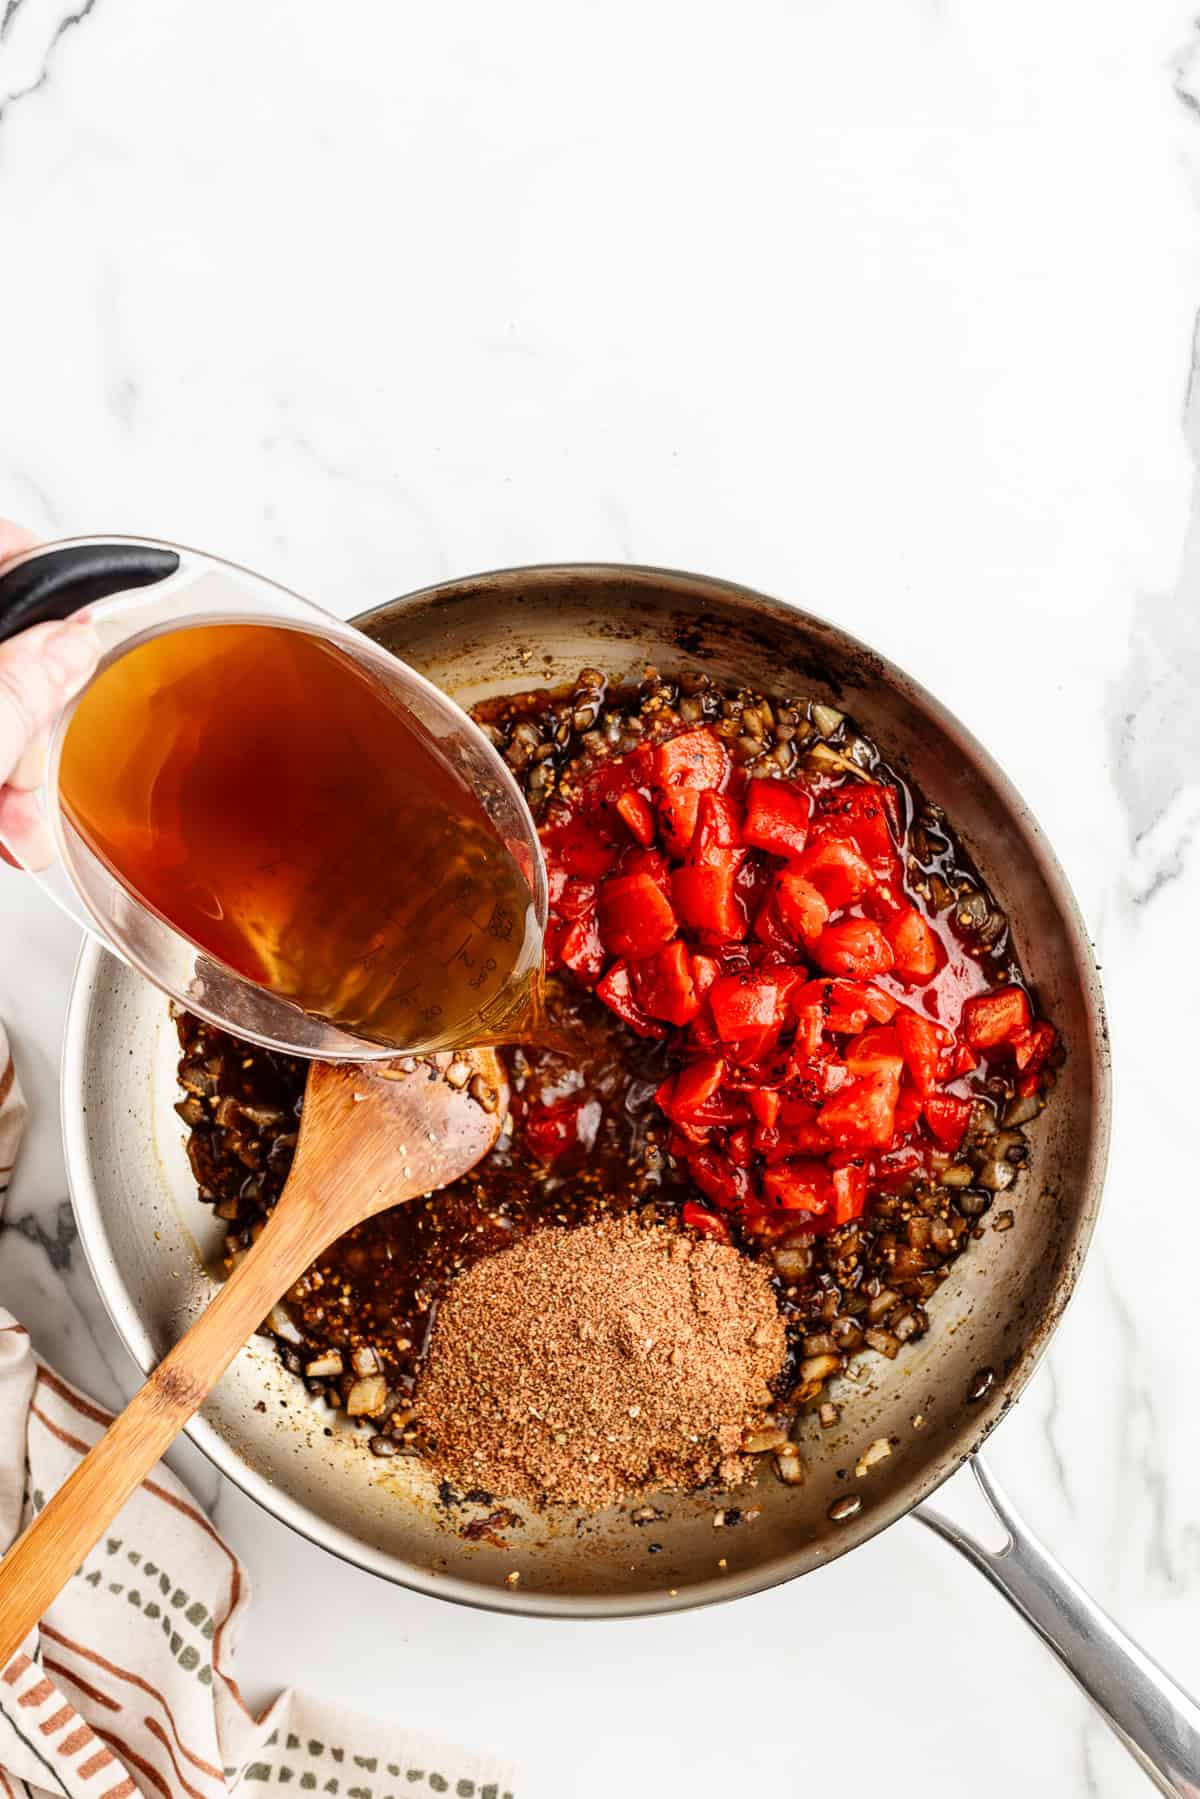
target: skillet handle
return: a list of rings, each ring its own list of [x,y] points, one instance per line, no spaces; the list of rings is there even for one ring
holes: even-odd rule
[[[28,550],[6,563],[0,575],[0,643],[31,625],[63,619],[87,605],[137,587],[153,584],[176,572],[181,564],[177,552],[156,544],[132,539],[95,540],[53,544]]]
[[[970,1466],[985,1498],[1008,1536],[1000,1551],[990,1551],[939,1510],[923,1504],[912,1515],[953,1545],[986,1576],[1032,1627],[1090,1699],[1160,1791],[1177,1799],[1200,1799],[1200,1705],[1123,1632],[1026,1527],[980,1457],[974,1457]]]

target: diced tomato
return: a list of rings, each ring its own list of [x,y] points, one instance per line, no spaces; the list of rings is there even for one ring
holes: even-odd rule
[[[900,1058],[884,1058],[874,1064],[875,1072],[852,1079],[823,1105],[819,1114],[820,1126],[836,1146],[847,1148],[886,1148],[893,1137],[899,1089]]]
[[[676,938],[649,957],[635,962],[632,969],[634,988],[638,1002],[649,1015],[677,1026],[689,1023],[700,1010],[700,998],[695,989],[688,952],[683,942]]]
[[[807,941],[817,938],[828,921],[831,911],[819,889],[805,877],[790,870],[783,870],[778,877],[773,892],[773,902],[783,924],[795,937]]]
[[[715,1124],[728,1128],[752,1124],[752,1117],[746,1095],[727,1084],[692,1113],[692,1120],[702,1124]]]
[[[854,1078],[878,1079],[895,1088],[898,1094],[904,1066],[902,1057],[885,1043],[875,1044],[871,1040],[877,1034],[871,1031],[857,1040],[859,1046],[848,1044],[844,1065]],[[892,1033],[880,1029],[877,1036],[887,1039]]]
[[[797,1005],[793,996],[791,1010],[796,1023],[793,1051],[798,1062],[807,1062],[815,1056],[820,1046],[825,1022],[825,1016],[820,1006],[812,1003]]]
[[[749,974],[720,976],[708,994],[716,1029],[724,1042],[734,1042],[765,1032],[777,1031],[783,1020],[779,984],[769,976]]]
[[[733,768],[724,742],[706,725],[604,763],[568,801],[551,799],[542,832],[551,902],[545,938],[546,968],[566,967],[637,1034],[657,1039],[677,1029],[676,1051],[688,1059],[662,1082],[654,1098],[670,1126],[666,1145],[698,1189],[681,1214],[691,1228],[728,1241],[727,1211],[760,1243],[796,1229],[825,1234],[863,1215],[873,1194],[897,1193],[916,1176],[928,1177],[935,1148],[956,1156],[970,1126],[973,1101],[945,1088],[978,1065],[981,1054],[1010,1056],[1021,1095],[1038,1091],[1057,1040],[1053,1027],[1034,1018],[1019,985],[974,994],[962,1004],[957,1036],[938,1020],[953,1005],[944,948],[922,907],[902,886],[900,795],[885,783],[844,783],[812,797],[806,786],[779,778],[752,780]],[[522,1120],[532,1152],[549,1160],[578,1142],[579,1097],[527,1110]],[[896,997],[906,984],[924,990],[907,1005]]]
[[[659,794],[658,809],[663,835],[674,855],[685,855],[692,843],[698,818],[700,794],[703,790],[722,787],[729,771],[729,756],[724,744],[707,727],[698,727],[660,744],[655,753],[655,779]]]
[[[714,1134],[712,1125],[695,1123],[689,1119],[679,1119],[674,1121],[677,1134],[680,1140],[679,1144],[673,1152],[679,1154],[690,1153],[689,1146],[703,1146],[709,1143]]]
[[[917,1091],[922,1094],[931,1092],[937,1082],[945,1032],[929,1020],[907,1009],[902,1009],[895,1015],[894,1031],[907,1067]]]
[[[776,1140],[775,1147],[766,1152],[766,1159],[769,1164],[801,1156],[827,1156],[832,1146],[830,1138],[816,1122],[779,1125],[774,1134]]]
[[[555,913],[570,878],[565,868],[558,862],[552,858],[548,847],[545,856],[547,876],[548,900],[550,911]]]
[[[710,790],[701,793],[698,804],[696,824],[690,847],[691,861],[702,864],[709,860],[713,851],[741,850],[744,846],[741,809],[734,800],[718,792]],[[714,859],[723,865],[727,859],[722,855]]]
[[[864,1030],[870,1021],[887,1022],[896,1014],[896,1002],[873,983],[861,984],[834,978],[808,982],[793,993],[791,1002],[794,1011],[807,1004],[820,1008],[825,1029],[832,1032],[855,1034]]]
[[[677,788],[659,795],[657,806],[658,822],[663,838],[674,856],[683,857],[688,853],[694,838],[699,806],[699,793],[689,788]]]
[[[869,864],[854,844],[828,835],[812,843],[797,863],[796,870],[819,890],[832,912],[856,904],[871,887],[874,879]]]
[[[792,996],[793,1010],[805,1005],[817,1007],[821,1015],[824,1029],[837,1033],[857,1033],[866,1028],[870,1018],[863,990],[848,982],[827,979],[808,983]]]
[[[881,1059],[891,1061],[904,1056],[897,1031],[890,1026],[874,1025],[849,1040],[844,1046],[843,1057],[846,1067],[853,1073],[870,1072],[874,1064]]]
[[[898,800],[894,789],[873,783],[849,783],[827,792],[821,798],[819,819],[814,827],[814,835],[827,833],[838,839],[852,838],[870,866],[875,880],[897,882],[900,870],[893,834],[892,817],[899,821]]]
[[[653,744],[643,744],[619,756],[602,761],[594,765],[580,782],[580,803],[585,810],[594,814],[607,810],[625,790],[646,788],[652,784],[655,752]]]
[[[669,900],[671,891],[671,872],[668,860],[658,848],[632,845],[623,851],[616,872],[622,876],[645,874],[651,877],[665,897]]]
[[[764,1061],[776,1052],[780,1026],[765,1027],[736,1040],[724,1042],[728,1056],[743,1074],[751,1076],[754,1085],[759,1082]]]
[[[792,1211],[805,1211],[815,1214],[824,1213],[832,1204],[833,1192],[830,1172],[824,1161],[801,1159],[781,1162],[765,1171],[760,1188],[766,1200],[781,1209]]]
[[[656,832],[656,823],[653,809],[647,798],[638,791],[631,789],[621,794],[616,802],[616,810],[635,840],[644,847],[653,843]]]
[[[789,1093],[782,1098],[780,1116],[782,1126],[787,1129],[815,1123],[819,1109],[818,1105],[807,1099]]]
[[[1043,1067],[1053,1050],[1057,1040],[1057,1033],[1048,1023],[1041,1021],[1034,1024],[1030,1030],[1018,1034],[1012,1041],[1014,1060],[1019,1071],[1033,1073]]]
[[[893,997],[875,983],[868,980],[862,987],[863,1001],[871,1018],[880,1023],[887,1023],[893,1019],[898,1008],[898,1003]]]
[[[903,979],[915,981],[927,981],[936,973],[938,965],[938,950],[937,941],[928,924],[915,907],[908,906],[883,924],[883,930],[893,952],[895,973]]]
[[[974,1070],[978,1065],[978,1058],[966,1044],[953,1044],[944,1050],[939,1069],[939,1079],[944,1082],[957,1078]]]
[[[782,1134],[780,1128],[774,1125],[769,1126],[760,1124],[754,1132],[753,1145],[755,1152],[769,1161],[780,1143]]]
[[[531,1104],[524,1111],[521,1121],[521,1131],[530,1150],[543,1163],[549,1164],[577,1143],[579,1116],[586,1098],[582,1095],[574,1095],[554,1104]]]
[[[778,1119],[782,1102],[778,1090],[763,1088],[755,1088],[748,1093],[748,1102],[756,1120],[764,1127],[770,1128],[775,1125]]]
[[[551,866],[558,865],[568,874],[594,880],[606,875],[616,864],[618,850],[581,818],[573,817],[566,824],[550,830],[543,839],[547,861]]]
[[[734,1165],[741,1168],[748,1168],[752,1159],[752,1134],[749,1126],[741,1125],[729,1131],[726,1138],[726,1151]]]
[[[687,1064],[659,1088],[656,1097],[658,1103],[673,1119],[694,1113],[717,1093],[725,1076],[726,1064],[722,1057],[710,1057]]]
[[[860,1216],[865,1209],[868,1193],[868,1181],[867,1170],[862,1164],[855,1162],[834,1169],[832,1175],[835,1223],[840,1226]]]
[[[759,908],[754,920],[754,936],[771,952],[780,956],[794,957],[796,953],[794,937],[784,924],[780,915],[776,893],[771,890]]]
[[[692,1201],[686,1201],[681,1208],[680,1215],[682,1223],[700,1234],[726,1244],[731,1242],[729,1227],[720,1215]]]
[[[887,882],[875,886],[863,897],[862,908],[867,915],[886,927],[909,909],[907,899]]]
[[[962,1009],[961,1031],[968,1044],[975,1049],[990,1049],[1011,1040],[1029,1029],[1030,1014],[1027,996],[1021,988],[1011,985],[968,999]]]
[[[908,1137],[915,1129],[922,1115],[923,1103],[922,1096],[912,1087],[906,1084],[901,1087],[895,1110],[893,1132],[895,1140],[900,1141]]]
[[[605,950],[598,931],[595,908],[575,919],[560,941],[558,952],[560,962],[587,984],[595,982],[602,973],[606,958]]]
[[[665,1026],[650,1018],[636,1001],[629,964],[622,959],[614,962],[595,988],[596,994],[616,1015],[639,1035],[646,1037],[665,1037],[667,1033]]]
[[[750,1181],[747,1171],[736,1167],[717,1150],[703,1146],[689,1149],[686,1159],[689,1174],[701,1191],[723,1209],[735,1209],[746,1202],[750,1194]]]
[[[829,973],[860,979],[866,979],[889,970],[893,964],[893,952],[879,925],[867,919],[846,919],[826,926],[811,947],[811,953],[818,966]]]
[[[555,912],[564,919],[572,921],[581,918],[594,909],[597,891],[595,882],[575,877],[567,877],[561,884],[560,892],[554,907]]]
[[[702,954],[692,954],[691,959],[691,970],[693,982],[697,992],[702,996],[707,993],[719,975],[719,966],[714,958]]]
[[[672,898],[680,920],[686,928],[720,941],[736,941],[744,938],[747,926],[746,911],[735,889],[735,866],[733,860],[740,853],[736,851],[723,852],[730,860],[717,866],[712,859],[720,852],[712,851],[709,863],[701,866],[686,865],[675,870],[672,879]]]
[[[719,1055],[723,1047],[710,1016],[703,1008],[689,1028],[688,1037],[690,1047],[703,1054]]]
[[[744,842],[786,859],[794,859],[802,854],[806,845],[812,802],[807,790],[793,783],[777,779],[758,779],[750,781],[744,824]]]
[[[612,877],[604,883],[600,893],[599,910],[601,935],[608,948],[617,955],[638,958],[648,956],[671,939],[676,930],[676,918],[671,905],[652,873],[642,871],[637,873]]]
[[[924,1116],[930,1130],[940,1147],[952,1153],[958,1150],[964,1138],[971,1118],[972,1104],[967,1099],[945,1094],[929,1094],[924,1101]]]
[[[893,1191],[907,1184],[916,1174],[928,1174],[926,1155],[923,1147],[913,1144],[901,1144],[876,1155],[872,1163],[872,1183],[878,1191]]]
[[[729,772],[730,760],[724,744],[707,726],[698,726],[662,742],[656,748],[654,758],[654,774],[662,788],[682,787],[697,790],[721,788]]]

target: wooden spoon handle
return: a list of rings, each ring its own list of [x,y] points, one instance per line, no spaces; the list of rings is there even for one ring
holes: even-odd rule
[[[319,1205],[306,1203],[303,1177],[298,1169],[265,1230],[202,1315],[167,1356],[0,1561],[0,1667],[4,1666],[114,1519],[119,1510],[208,1395],[212,1387],[279,1298],[335,1234]]]

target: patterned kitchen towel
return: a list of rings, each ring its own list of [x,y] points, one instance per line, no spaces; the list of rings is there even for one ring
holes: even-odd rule
[[[333,1799],[421,1799],[435,1793],[457,1799],[513,1799],[512,1770],[491,1758],[451,1747],[285,1690],[260,1718],[247,1709],[231,1671],[238,1632],[251,1595],[244,1569],[182,1484],[161,1464],[129,1500],[113,1526],[0,1675],[0,1799],[52,1794],[78,1799],[219,1799],[240,1789],[244,1799],[271,1799],[270,1789],[284,1787]],[[111,1421],[106,1413],[37,1360],[24,1327],[0,1308],[0,1543],[7,1547]],[[0,1031],[0,1190],[15,1160],[25,1111],[4,1031]]]

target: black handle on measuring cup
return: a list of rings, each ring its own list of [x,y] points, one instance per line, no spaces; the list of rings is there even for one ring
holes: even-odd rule
[[[97,541],[34,549],[0,574],[0,643],[33,624],[62,619],[89,604],[138,587],[151,585],[178,571],[179,554],[155,544],[126,541]]]

